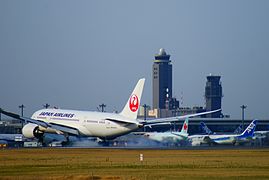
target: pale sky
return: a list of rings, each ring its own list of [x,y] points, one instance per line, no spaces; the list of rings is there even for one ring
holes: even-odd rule
[[[163,1],[157,0],[137,1],[115,0],[111,1],[107,0],[72,1],[60,0],[55,1],[15,0],[0,0],[0,75],[1,79],[0,98],[0,106],[9,111],[20,112],[18,106],[23,103],[26,107],[24,115],[29,116],[35,111],[42,108],[42,104],[48,103],[53,106],[70,109],[95,110],[98,105],[104,102],[107,106],[106,111],[121,110],[125,104],[138,79],[142,77],[146,77],[146,83],[141,103],[152,105],[152,66],[155,54],[163,47],[171,57],[173,68],[173,95],[179,99],[183,93],[183,106],[205,106],[204,93],[206,78],[208,74],[220,75],[223,87],[223,113],[235,118],[241,118],[240,105],[244,104],[248,106],[246,110],[246,118],[269,119],[269,71],[269,20],[269,1],[229,0],[186,1],[172,0]]]

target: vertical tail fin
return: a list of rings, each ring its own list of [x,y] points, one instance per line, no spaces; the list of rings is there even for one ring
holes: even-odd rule
[[[144,85],[145,79],[143,78],[139,80],[135,87],[126,104],[124,108],[120,114],[121,115],[126,117],[130,119],[137,119],[137,115],[140,104],[140,102]]]
[[[188,118],[186,118],[183,124],[181,131],[181,133],[188,134]]]
[[[234,131],[234,134],[241,134],[243,130],[242,124],[240,124],[238,128]]]
[[[242,136],[253,136],[254,135],[255,127],[256,129],[257,120],[253,120],[249,125],[244,131],[241,135]]]
[[[213,133],[207,126],[204,122],[201,122],[200,125],[203,132],[207,134],[213,134]]]

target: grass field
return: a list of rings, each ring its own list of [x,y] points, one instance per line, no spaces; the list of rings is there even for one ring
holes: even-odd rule
[[[47,148],[43,149],[0,149],[0,179],[255,179],[269,179],[269,149],[245,149],[241,150],[237,149],[231,150],[139,150],[117,149],[84,149]],[[140,154],[143,154],[144,161],[140,163]]]

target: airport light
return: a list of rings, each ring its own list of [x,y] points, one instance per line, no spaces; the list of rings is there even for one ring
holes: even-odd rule
[[[47,103],[42,106],[47,109],[51,106]]]
[[[101,112],[105,112],[105,108],[106,106],[103,102],[102,104],[98,106],[101,108]]]
[[[246,105],[243,105],[239,107],[242,109],[242,129],[244,129],[244,110],[248,107]]]
[[[151,107],[145,104],[143,105],[144,109],[144,120],[146,120],[147,116],[147,108]]]
[[[21,109],[21,115],[23,118],[24,112],[24,110],[25,106],[23,104],[18,107]]]
[[[24,110],[25,106],[23,104],[18,107],[21,109],[21,115],[23,118],[24,112]],[[23,120],[22,122],[22,129],[23,127]]]
[[[151,107],[145,104],[143,105],[144,109],[144,118],[145,122],[147,118],[147,108]],[[144,127],[144,133],[146,130],[145,125]]]

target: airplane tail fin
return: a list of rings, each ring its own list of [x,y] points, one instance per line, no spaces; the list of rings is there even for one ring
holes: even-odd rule
[[[254,135],[255,127],[256,129],[257,120],[253,120],[249,125],[244,131],[241,135],[242,136],[253,136]]]
[[[243,129],[242,124],[241,123],[238,128],[234,131],[234,134],[238,134],[242,133]]]
[[[135,87],[126,104],[124,108],[120,114],[121,115],[130,119],[137,119],[137,115],[140,104],[140,102],[144,85],[145,81],[145,79],[143,78],[139,80]]]
[[[188,134],[188,118],[186,118],[183,124],[181,131],[181,133]]]
[[[213,133],[207,126],[204,122],[201,122],[200,125],[203,132],[207,134],[213,134]]]

